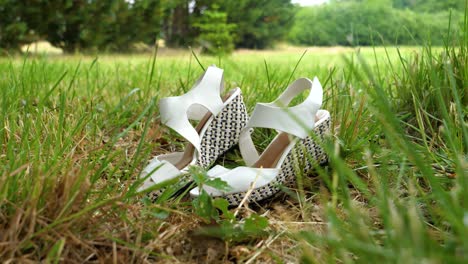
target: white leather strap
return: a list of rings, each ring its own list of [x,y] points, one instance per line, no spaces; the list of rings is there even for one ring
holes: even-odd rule
[[[258,159],[259,155],[255,147],[251,138],[252,128],[256,127],[276,129],[278,131],[287,133],[302,138],[306,138],[315,126],[315,115],[321,106],[323,97],[323,90],[319,81],[316,76],[313,81],[306,78],[299,79],[287,87],[287,88],[276,100],[271,103],[258,103],[255,108],[245,128],[241,131],[239,145],[242,156],[248,166],[252,166]],[[307,89],[311,89],[309,95],[301,104],[291,107],[287,107],[294,97]]]
[[[209,111],[214,115],[218,114],[224,106],[220,94],[223,88],[223,70],[214,66],[210,66],[205,72],[197,81],[190,91],[181,96],[164,98],[160,100],[159,105],[161,118],[161,122],[174,130],[189,141],[200,152],[200,136],[190,123],[188,119],[198,120],[202,119],[205,114]]]

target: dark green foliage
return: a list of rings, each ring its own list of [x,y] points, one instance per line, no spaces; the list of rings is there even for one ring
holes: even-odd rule
[[[28,29],[26,21],[24,21],[24,16],[22,16],[23,11],[18,5],[15,0],[0,0],[0,51],[3,49],[18,49],[20,44],[27,42]]]
[[[227,14],[223,12],[220,12],[218,6],[215,5],[209,10],[204,11],[203,15],[195,25],[195,27],[199,28],[200,32],[198,39],[205,53],[217,55],[222,55],[230,53],[234,49],[233,36],[231,32],[235,29],[236,25],[227,23]]]
[[[427,13],[418,13],[409,9],[404,10],[394,9],[389,1],[341,1],[337,3],[301,9],[296,17],[296,22],[289,36],[293,43],[305,45],[370,45],[393,44],[415,45],[420,44],[425,40],[430,39],[433,45],[442,45],[450,16],[448,11],[431,14]],[[452,16],[453,29],[456,29],[463,16],[462,12],[453,11]]]
[[[91,30],[90,26],[90,19],[94,17],[89,13],[92,9],[96,10],[98,8],[89,4],[84,0],[71,1],[67,0],[58,0],[45,3],[42,9],[48,15],[46,21],[46,26],[40,32],[47,36],[47,40],[53,45],[61,48],[68,53],[83,48],[87,48],[93,44],[86,41],[93,37],[94,37],[93,43],[99,43],[101,36],[95,36],[95,32],[100,30],[101,26],[99,23],[94,24],[96,27]],[[103,11],[103,6],[100,11]]]
[[[190,45],[194,38],[194,34],[190,31],[190,25],[189,0],[175,0],[165,2],[164,9],[164,36],[167,45],[174,47],[185,46]]]
[[[153,44],[160,33],[162,25],[163,7],[163,1],[159,0],[145,0],[141,1],[135,1],[132,10],[131,15],[134,20],[134,27],[130,29],[133,33],[136,39],[146,44]],[[134,29],[138,29],[137,31]]]
[[[283,39],[287,34],[293,24],[295,9],[289,0],[240,0],[238,1],[225,1],[221,7],[225,9],[228,14],[228,21],[237,25],[235,32],[237,37],[236,42],[237,47],[261,49],[270,47],[276,42]]]
[[[24,2],[7,0],[0,0],[0,47],[9,49],[14,48],[18,49],[20,45],[38,39],[44,39],[67,52],[83,50],[128,51],[134,43],[142,42],[148,44],[153,44],[161,29],[162,13],[161,0],[136,0],[132,1],[118,0],[30,0]]]
[[[112,0],[78,1],[62,0],[60,1],[49,1],[46,7],[47,11],[55,10],[49,17],[46,35],[48,40],[53,44],[64,49],[65,51],[70,52],[81,49],[92,49],[116,51],[122,51],[129,50],[132,44],[138,42],[153,43],[159,33],[160,5],[160,0],[137,0],[130,3],[124,0]]]
[[[166,43],[171,46],[185,46],[194,44],[200,32],[197,28],[193,28],[205,15],[206,10],[211,8],[212,5],[219,5],[219,11],[227,13],[227,23],[236,25],[234,31],[236,47],[255,48],[261,49],[273,46],[275,42],[283,39],[287,34],[293,23],[293,18],[295,10],[294,6],[290,0],[240,0],[232,1],[210,0],[199,0],[191,2],[190,9],[188,0],[177,0],[166,3],[165,20],[165,35]]]

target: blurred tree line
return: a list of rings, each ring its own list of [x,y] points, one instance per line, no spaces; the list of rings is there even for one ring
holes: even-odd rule
[[[162,15],[161,0],[137,0],[133,1],[117,0],[0,0],[0,48],[17,49],[22,45],[38,40],[46,40],[67,52],[90,49],[106,50],[128,50],[134,42],[154,43],[154,38],[160,32]]]
[[[164,39],[167,46],[172,47],[203,46],[204,50],[214,54],[228,53],[235,48],[250,48],[261,49],[271,47],[275,42],[287,39],[294,44],[309,45],[343,45],[420,44],[429,39],[436,45],[442,44],[447,28],[449,17],[449,9],[453,9],[452,24],[455,28],[462,19],[466,0],[330,0],[328,4],[309,7],[301,7],[292,4],[290,0],[234,0],[230,1],[218,0],[0,0],[0,50],[18,50],[23,45],[39,40],[45,40],[67,52],[84,51],[100,51],[121,52],[130,51],[135,48],[135,44],[142,43],[151,46],[158,39]]]
[[[20,46],[38,40],[46,40],[67,52],[74,52],[78,50],[127,51],[136,43],[154,44],[157,38],[163,38],[169,47],[184,47],[201,44],[217,53],[219,46],[226,46],[225,50],[228,51],[235,47],[256,48],[264,48],[272,46],[273,42],[286,36],[293,22],[295,7],[289,0],[238,0],[234,1],[212,0],[0,0],[0,49],[18,50]]]
[[[295,44],[324,46],[335,45],[372,45],[391,44],[416,45],[430,41],[434,45],[442,45],[446,38],[450,18],[452,30],[456,30],[463,20],[466,0],[335,0],[331,0],[329,4],[311,7],[303,8],[296,14],[296,22],[289,35],[289,41]],[[452,13],[450,17],[450,9]]]

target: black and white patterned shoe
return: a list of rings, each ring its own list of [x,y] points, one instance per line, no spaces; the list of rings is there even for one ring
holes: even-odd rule
[[[233,146],[238,143],[240,132],[247,124],[248,116],[240,88],[232,89],[224,99],[220,97],[223,87],[223,70],[211,65],[198,80],[189,92],[181,96],[164,98],[160,100],[159,106],[160,108],[161,122],[177,132],[189,141],[184,152],[175,152],[153,158],[140,174],[140,179],[145,179],[139,191],[147,189],[156,184],[173,179],[188,172],[188,168],[192,165],[200,166],[206,169],[213,164],[217,158]],[[161,189],[147,194],[154,201],[165,189]],[[188,120],[200,120],[195,129]],[[180,181],[190,181],[190,177],[181,177]]]
[[[221,191],[209,186],[201,186],[207,193],[214,197],[225,197],[231,205],[237,205],[250,193],[246,200],[250,202],[258,201],[269,197],[280,191],[280,185],[290,186],[294,184],[296,180],[295,164],[301,162],[304,166],[304,172],[310,171],[313,167],[313,163],[322,164],[327,162],[328,158],[324,151],[313,139],[323,140],[324,136],[330,131],[330,113],[325,110],[320,110],[323,95],[322,86],[316,77],[313,81],[306,78],[301,78],[292,83],[273,103],[258,103],[245,128],[241,131],[239,145],[243,157],[247,165],[232,169],[228,169],[221,166],[216,166],[207,172],[210,178],[219,178],[227,183],[232,189],[228,191]],[[276,129],[278,134],[260,156],[257,151],[251,138],[251,133],[255,127]],[[310,90],[308,97],[299,105],[287,107],[294,97],[306,90]],[[190,191],[192,198],[200,195],[201,191],[199,187]]]

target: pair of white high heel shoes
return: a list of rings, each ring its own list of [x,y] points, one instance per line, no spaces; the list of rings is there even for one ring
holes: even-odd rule
[[[230,191],[222,191],[206,185],[192,189],[190,195],[197,198],[203,190],[213,197],[225,197],[231,205],[238,205],[249,192],[248,202],[258,201],[274,195],[280,190],[280,185],[290,186],[295,183],[298,165],[302,164],[303,173],[313,169],[313,163],[322,164],[328,162],[328,157],[314,139],[322,139],[330,131],[330,113],[321,109],[323,92],[317,77],[312,81],[306,78],[300,78],[287,87],[285,91],[272,103],[258,103],[249,119],[240,88],[232,89],[224,98],[220,97],[223,90],[223,70],[211,65],[188,93],[181,96],[160,99],[160,110],[161,122],[174,130],[187,139],[188,143],[184,152],[176,152],[155,157],[139,176],[145,180],[139,190],[141,191],[159,183],[187,174],[190,166],[195,165],[208,169],[222,154],[238,143],[243,158],[247,166],[240,166],[230,170],[217,164],[206,173],[211,178],[218,178],[226,182],[230,187]],[[279,133],[260,156],[257,151],[251,138],[252,130],[257,127],[274,129]],[[306,90],[310,90],[309,94],[303,102],[295,106],[287,107],[294,97]],[[154,200],[161,194],[163,190],[150,192],[149,196]],[[200,120],[195,129],[188,120]]]

